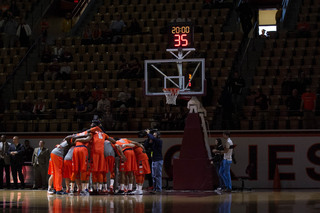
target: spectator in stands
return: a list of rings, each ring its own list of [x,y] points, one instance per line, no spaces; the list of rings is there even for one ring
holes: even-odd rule
[[[104,113],[105,115],[105,113],[107,109],[107,107],[111,107],[111,101],[107,98],[105,93],[102,93],[101,98],[97,103],[97,111],[100,116],[98,117],[101,117]]]
[[[120,91],[118,95],[117,99],[113,105],[114,108],[120,107],[123,103],[126,107],[130,107],[128,105],[128,101],[131,97],[131,95],[132,94],[128,93],[128,90],[126,86],[124,89],[123,87],[123,91]]]
[[[299,92],[299,94],[302,94],[306,89],[306,88],[311,86],[312,81],[310,76],[306,76],[305,72],[300,72],[297,80],[297,88]]]
[[[77,98],[81,98],[79,97],[83,98],[84,102],[85,101],[91,96],[91,92],[89,88],[88,84],[85,84],[83,88],[81,89],[80,90],[77,94]]]
[[[201,8],[206,9],[210,9],[214,6],[213,1],[215,0],[204,0],[203,3],[203,7]]]
[[[56,59],[53,59],[53,62],[49,64],[48,68],[44,73],[44,78],[45,82],[47,80],[56,80],[58,75],[60,71],[60,64],[58,63],[58,59],[54,58]]]
[[[1,14],[5,17],[9,15],[8,13],[10,12],[10,5],[8,1],[4,0],[4,2],[3,0],[0,6],[1,8]]]
[[[0,39],[1,37],[0,42],[0,48],[3,48],[4,46],[4,42],[3,42],[5,38],[3,33],[6,20],[0,13]]]
[[[4,47],[10,48],[11,47],[15,47],[16,43],[16,35],[18,24],[14,18],[11,12],[8,12],[8,17],[6,23],[4,27],[4,32],[5,36],[4,43]]]
[[[68,36],[70,33],[73,26],[73,22],[72,17],[70,12],[67,12],[62,24],[62,31],[65,36]]]
[[[261,38],[268,38],[268,36],[266,34],[266,30],[264,29],[262,29],[261,34],[258,36]]]
[[[130,66],[126,59],[125,59],[123,55],[121,55],[120,58],[121,64],[119,66],[119,72],[117,74],[117,78],[120,79],[130,78],[131,74],[131,71]]]
[[[111,107],[107,107],[105,112],[102,116],[101,118],[103,126],[107,132],[108,131],[114,130],[115,122],[113,116],[114,118],[112,111],[111,112]]]
[[[101,43],[106,44],[111,42],[112,31],[111,33],[111,31],[106,24],[102,24],[101,27]]]
[[[183,106],[179,106],[181,107],[176,107],[176,112],[174,118],[175,116],[174,122],[173,120],[174,126],[174,128],[178,130],[183,130],[185,126],[185,121],[189,112],[187,108]]]
[[[161,129],[165,130],[169,130],[173,128],[173,121],[175,120],[175,116],[173,110],[170,106],[171,105],[166,105],[165,108],[165,110],[162,116],[161,121]]]
[[[307,129],[311,129],[315,128],[316,125],[315,124],[316,120],[315,119],[316,99],[316,94],[312,93],[310,88],[306,88],[305,92],[302,94],[301,99],[302,100],[301,102],[300,111],[303,112],[303,127]]]
[[[29,97],[30,96],[26,96],[24,100],[21,102],[20,107],[20,111],[18,115],[18,119],[23,120],[29,120],[33,119],[34,115],[33,117],[33,104]]]
[[[126,26],[124,22],[121,18],[120,14],[116,14],[115,17],[114,21],[113,19],[112,21],[109,28],[112,33],[112,37],[111,42],[114,43],[120,43],[122,39],[121,33],[122,34],[125,30],[125,28]]]
[[[72,62],[73,60],[73,58],[72,53],[71,53],[69,48],[66,48],[63,52],[62,56],[61,57],[61,61],[66,62]]]
[[[46,109],[45,104],[41,98],[39,98],[34,105],[33,110],[34,115],[38,118],[42,118],[42,116],[45,112]]]
[[[156,106],[155,112],[153,113],[152,118],[151,124],[150,124],[152,129],[160,129],[161,127],[161,122],[162,116],[161,116],[163,113],[161,109],[163,108],[159,106]]]
[[[99,86],[96,86],[93,90],[91,94],[91,95],[94,99],[97,103],[101,98],[103,93],[103,92],[100,88]]]
[[[60,71],[58,75],[58,79],[66,80],[70,80],[71,69],[70,64],[69,66],[67,62],[62,62],[61,64]]]
[[[305,17],[303,16],[301,16],[301,20],[298,22],[297,27],[298,33],[297,33],[299,38],[311,37],[310,36],[310,26],[308,22],[307,22]]]
[[[42,139],[39,142],[39,147],[35,148],[32,157],[32,163],[34,170],[34,182],[33,189],[35,189],[42,188],[42,190],[46,190],[48,186],[48,168],[50,156],[50,152],[48,148],[44,147],[45,143]]]
[[[19,178],[21,185],[21,189],[24,189],[25,185],[24,180],[24,176],[22,172],[22,168],[24,161],[23,162],[24,151],[25,153],[24,147],[23,145],[19,143],[19,138],[18,136],[14,136],[13,138],[13,142],[10,146],[7,153],[10,155],[10,159],[11,171],[14,183],[14,188],[17,189],[18,189],[17,173],[19,174]]]
[[[41,28],[42,42],[46,43],[47,38],[48,34],[49,24],[47,17],[44,17],[41,22]]]
[[[71,109],[72,107],[72,101],[73,101],[67,88],[68,87],[64,87],[62,92],[59,93],[57,97],[57,109]]]
[[[268,97],[263,92],[261,88],[259,88],[257,92],[257,94],[254,100],[255,104],[255,109],[257,113],[258,118],[261,122],[261,128],[264,129],[266,128],[266,125],[268,125],[269,115],[269,109],[270,101]]]
[[[92,31],[91,29],[92,40],[93,44],[100,44],[102,39],[101,35],[102,35],[101,29],[99,25],[99,23],[92,23]]]
[[[237,113],[241,111],[242,101],[242,95],[243,89],[244,89],[246,84],[245,81],[238,72],[234,72],[232,76],[229,78],[227,82],[228,88],[232,96],[232,101],[234,108],[234,112]]]
[[[45,44],[44,48],[41,55],[41,61],[45,63],[53,62],[52,61],[52,54],[51,47],[49,45]]]
[[[141,26],[140,25],[136,18],[134,17],[131,21],[128,28],[128,33],[133,34],[138,34],[142,32]]]
[[[86,106],[87,104],[87,110],[88,114],[90,112],[94,112],[96,111],[97,103],[97,102],[91,94],[86,100],[84,98],[85,102]]]
[[[52,49],[53,57],[53,59],[57,59],[58,61],[62,61],[61,60],[64,50],[61,44],[60,43],[56,44]]]
[[[129,113],[125,105],[124,104],[120,106],[115,115],[115,130],[118,131],[123,131],[128,130],[128,120]]]
[[[301,98],[299,94],[297,89],[293,89],[292,92],[293,93],[289,96],[287,98],[285,102],[285,103],[287,107],[289,117],[290,116],[299,116],[301,115],[300,111],[301,103]]]
[[[187,14],[183,14],[180,10],[179,12],[177,12],[173,14],[174,16],[174,18],[170,21],[173,22],[189,22],[192,20],[185,15]]]
[[[4,113],[6,109],[6,108],[5,104],[0,104],[0,131],[5,131],[6,127],[5,129],[5,122],[3,122],[4,118]],[[0,102],[3,103],[5,102],[3,100],[0,94]]]
[[[32,162],[32,157],[34,150],[34,148],[30,145],[30,141],[29,140],[25,140],[24,142],[25,154],[24,158],[24,162]]]
[[[138,58],[136,57],[134,57],[133,63],[130,64],[130,68],[131,78],[143,78],[144,75],[142,66]]]
[[[86,103],[85,103],[83,98],[81,97],[80,97],[77,102],[75,108],[75,117],[78,121],[84,119],[85,115],[86,112],[87,114],[88,108]]]
[[[92,44],[92,33],[90,24],[88,24],[84,29],[82,35],[82,39],[81,43],[85,45]]]
[[[20,20],[20,24],[19,24],[17,29],[16,34],[19,39],[20,45],[22,47],[29,47],[30,43],[30,38],[32,34],[32,31],[30,27],[25,21],[25,20],[21,18]]]
[[[293,78],[291,73],[288,73],[286,77],[282,83],[281,87],[282,95],[290,95],[293,89],[297,88],[297,83],[296,79]]]
[[[20,11],[17,5],[17,1],[15,0],[11,0],[10,8],[10,12],[12,13],[14,17],[16,17],[20,16]]]
[[[277,28],[277,31],[281,30],[280,29],[281,20],[283,11],[282,6],[278,5],[277,6],[277,11],[275,15],[276,24]]]

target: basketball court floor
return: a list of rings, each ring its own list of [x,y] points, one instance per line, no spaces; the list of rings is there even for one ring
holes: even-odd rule
[[[89,196],[47,195],[47,191],[31,190],[0,190],[0,212],[59,212],[63,213],[74,212],[126,212],[131,212],[135,213],[146,212],[187,212],[202,213],[206,212],[231,213],[262,213],[266,212],[279,213],[286,213],[290,212],[303,213],[320,213],[320,190],[284,190],[278,191],[256,190],[240,192],[235,192],[219,195],[211,191],[178,191],[170,190],[164,191],[160,194],[151,194],[128,196],[105,195],[93,196]]]

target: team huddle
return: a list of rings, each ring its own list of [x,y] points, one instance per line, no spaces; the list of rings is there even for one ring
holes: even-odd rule
[[[122,195],[126,194],[130,195],[143,194],[142,188],[144,181],[144,175],[151,173],[147,154],[145,153],[144,148],[140,143],[126,139],[113,138],[109,136],[104,132],[99,120],[93,120],[90,129],[83,132],[67,136],[63,141],[52,150],[49,165],[48,174],[50,175],[48,193],[53,194],[55,193],[60,195],[67,194],[72,195],[76,194],[75,187],[77,187],[77,193],[83,195],[108,193],[113,194],[114,192],[115,164],[115,157],[120,156],[119,177],[120,188],[116,194]],[[92,189],[89,194],[89,181],[91,175]],[[62,182],[65,178],[66,191],[63,191]],[[107,174],[110,172],[109,189],[107,183]],[[136,190],[133,192],[133,183],[136,182]]]

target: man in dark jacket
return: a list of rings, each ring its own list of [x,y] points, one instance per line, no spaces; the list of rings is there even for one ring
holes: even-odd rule
[[[6,135],[1,135],[0,150],[0,187],[2,190],[3,186],[3,168],[5,168],[6,178],[6,184],[7,188],[10,188],[10,157],[7,152],[11,143],[7,142],[6,139]]]
[[[48,181],[47,174],[50,156],[50,152],[45,146],[44,148],[45,142],[41,140],[39,142],[39,147],[35,148],[32,157],[32,163],[34,170],[34,184],[33,189],[37,189],[41,187],[42,187],[43,191],[45,189],[47,189],[47,185]]]
[[[17,173],[19,173],[19,179],[21,183],[21,189],[24,189],[25,186],[24,181],[24,176],[22,172],[22,166],[24,161],[23,158],[25,150],[23,145],[19,143],[19,138],[18,136],[14,136],[13,138],[13,142],[10,146],[8,150],[8,154],[10,155],[11,169],[13,179],[14,183],[14,188],[18,190]]]
[[[152,152],[152,171],[153,187],[153,191],[156,192],[161,192],[162,190],[162,169],[163,165],[162,148],[162,141],[160,138],[160,134],[157,130],[152,134],[150,134],[150,130],[146,130],[148,140],[145,141],[144,145],[145,149],[147,149],[151,148]]]

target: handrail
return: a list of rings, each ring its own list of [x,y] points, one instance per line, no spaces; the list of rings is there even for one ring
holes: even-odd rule
[[[240,66],[238,67],[241,67],[243,63],[243,61],[245,57],[247,52],[252,39],[251,37],[250,37],[245,50],[243,54],[243,56],[240,62]],[[254,27],[253,26],[253,30],[254,32],[258,24],[258,21],[256,21]]]
[[[40,36],[40,38],[39,36],[27,51],[25,55],[23,57],[15,67],[13,71],[9,76],[8,74],[6,81],[2,84],[0,88],[0,92],[2,92],[2,91],[8,82],[13,79],[13,78],[22,64],[25,60],[31,51],[38,43],[42,36]]]
[[[87,5],[89,4],[91,0],[80,0],[74,9],[73,8],[71,15],[72,13],[72,18],[73,18],[80,14],[82,9]]]

